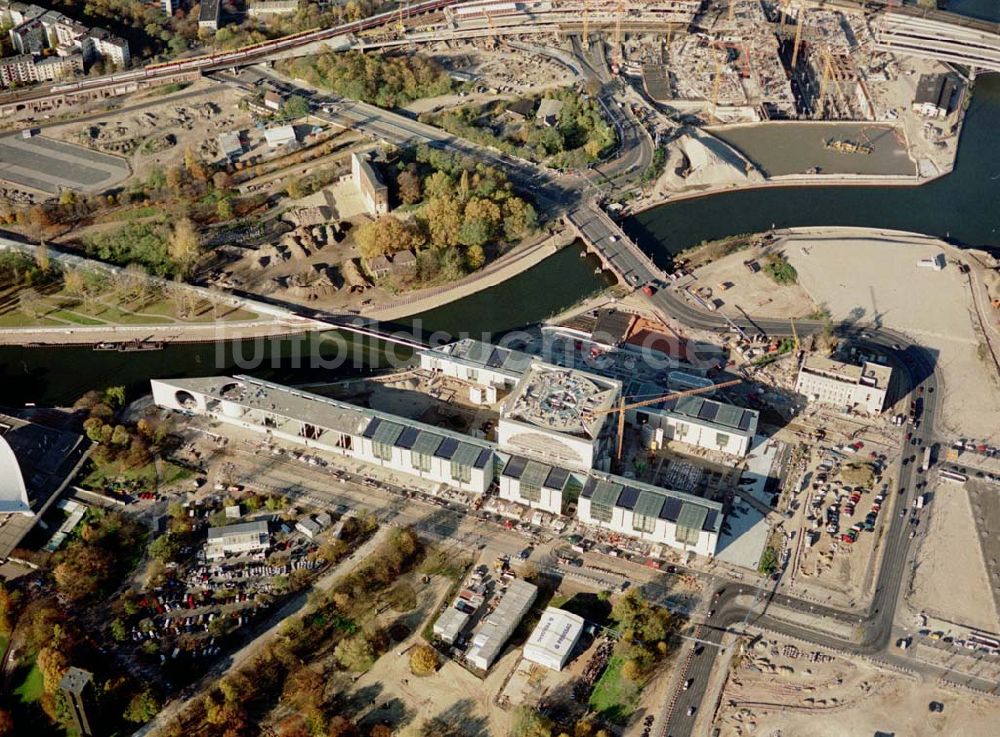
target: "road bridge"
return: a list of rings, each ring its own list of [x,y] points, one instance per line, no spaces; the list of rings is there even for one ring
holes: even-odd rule
[[[970,27],[943,20],[893,12],[882,14],[875,24],[876,47],[880,50],[902,55],[910,55],[963,65],[982,70],[1000,72],[1000,31],[996,25],[990,30],[980,26]]]

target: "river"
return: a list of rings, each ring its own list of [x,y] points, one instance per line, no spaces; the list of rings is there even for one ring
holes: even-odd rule
[[[961,244],[1000,246],[1000,126],[1000,74],[979,77],[962,133],[955,170],[951,174],[919,187],[884,187],[828,186],[740,190],[664,204],[627,219],[625,228],[658,263],[667,264],[671,256],[692,245],[734,234],[764,231],[771,227],[814,226],[854,226],[912,231],[948,238]]]
[[[980,78],[965,122],[954,173],[920,187],[836,187],[771,188],[731,192],[663,205],[630,218],[624,226],[661,265],[668,265],[673,254],[705,240],[787,226],[850,225],[921,232],[953,239],[963,244],[1000,246],[1000,78],[1000,74]],[[244,371],[283,381],[305,381],[357,373],[374,364],[372,360],[351,361],[335,369],[308,368],[310,361],[292,361],[289,341],[267,341],[262,348],[263,364],[252,370],[235,367],[230,343],[219,360],[216,345],[170,345],[162,351],[146,353],[103,353],[84,348],[40,348],[0,347],[0,405],[21,406],[27,402],[58,404],[72,401],[88,389],[123,383],[134,393],[146,391],[148,378],[187,376]],[[418,316],[425,331],[496,333],[542,320],[606,286],[607,278],[593,273],[593,260],[578,257],[579,249],[571,246],[507,282]],[[344,355],[344,348],[313,344],[303,354]]]

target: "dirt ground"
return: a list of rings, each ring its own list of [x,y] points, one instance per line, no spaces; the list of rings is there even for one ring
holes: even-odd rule
[[[990,590],[983,559],[978,543],[968,495],[964,487],[952,484],[939,486],[934,491],[933,501],[928,507],[930,528],[920,545],[912,595],[907,600],[914,607],[935,616],[988,631],[995,631],[1000,627]]]
[[[708,288],[712,290],[712,298],[722,301],[721,312],[731,316],[740,316],[740,308],[749,314],[759,316],[804,317],[819,309],[800,284],[778,285],[764,272],[751,273],[743,263],[752,259],[761,263],[762,252],[761,248],[750,248],[730,255],[698,268],[694,272],[696,282],[692,289]],[[724,284],[729,286],[723,290]]]
[[[208,81],[200,81],[177,93],[166,95],[150,95],[123,111],[110,111],[105,116],[83,122],[72,122],[47,128],[47,135],[57,139],[124,156],[128,159],[136,178],[144,179],[154,166],[169,166],[182,163],[185,151],[189,146],[208,162],[221,158],[216,145],[216,137],[223,132],[241,130],[258,134],[258,142],[251,133],[251,151],[262,152],[262,134],[254,129],[250,113],[240,109],[238,103],[242,96],[237,90]]]
[[[776,640],[766,635],[736,666],[727,682],[715,724],[721,737],[741,737],[745,735],[780,735],[784,737],[842,737],[846,735],[869,735],[879,732],[906,736],[963,734],[967,737],[994,735],[1000,706],[996,701],[948,690],[891,672],[883,672],[862,661],[853,662],[834,654],[797,642]],[[942,714],[929,713],[929,701],[938,701],[945,705]]]
[[[436,576],[428,586],[411,581],[417,591],[418,607],[403,619],[412,634],[380,658],[371,669],[360,677],[346,697],[359,711],[356,721],[369,726],[387,718],[400,735],[421,734],[420,727],[427,719],[441,718],[450,723],[464,725],[464,732],[470,735],[492,734],[496,735],[509,734],[510,725],[509,714],[493,705],[492,699],[519,654],[511,652],[494,667],[486,680],[482,681],[451,661],[447,661],[431,676],[419,678],[410,673],[408,654],[402,654],[411,646],[422,642],[420,632],[428,619],[434,617],[451,581]],[[380,624],[388,624],[399,617],[390,611],[382,615]]]
[[[973,324],[976,319],[966,278],[954,264],[958,253],[935,239],[914,234],[890,233],[854,228],[828,228],[821,231],[800,229],[780,242],[785,256],[798,273],[798,286],[779,287],[763,273],[751,276],[742,264],[753,251],[739,251],[697,271],[700,286],[708,286],[732,310],[737,304],[750,312],[768,316],[802,316],[813,312],[818,304],[827,308],[834,320],[847,320],[863,325],[881,325],[906,333],[916,342],[937,354],[938,364],[943,372],[943,407],[936,420],[938,428],[961,436],[983,437],[988,443],[1000,440],[1000,385],[983,358]],[[942,271],[918,267],[917,262],[940,253],[946,255],[947,265]],[[735,285],[727,291],[717,293],[717,284],[729,280]]]

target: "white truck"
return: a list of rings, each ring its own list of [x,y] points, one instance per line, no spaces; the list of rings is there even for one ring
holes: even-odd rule
[[[922,509],[924,505],[925,501],[925,495],[921,494],[916,497],[913,504],[914,508],[918,510]]]

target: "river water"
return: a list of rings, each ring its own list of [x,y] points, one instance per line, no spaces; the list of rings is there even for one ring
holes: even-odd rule
[[[952,174],[920,187],[836,187],[772,188],[738,191],[666,204],[628,219],[624,228],[664,267],[674,254],[701,241],[784,226],[848,225],[922,232],[952,239],[962,244],[1000,246],[1000,74],[979,78],[961,137],[956,168]],[[135,394],[148,391],[148,378],[246,372],[282,381],[310,381],[354,374],[380,362],[379,354],[356,356],[334,368],[311,367],[308,356],[342,357],[350,351],[343,345],[308,343],[294,361],[291,341],[266,341],[260,348],[260,362],[237,361],[230,343],[223,344],[221,359],[217,345],[170,345],[162,351],[145,353],[94,352],[88,348],[40,348],[0,347],[0,406],[68,403],[89,389],[124,384]],[[524,273],[497,286],[418,316],[424,331],[496,333],[542,320],[608,285],[607,277],[594,273],[594,260],[580,257],[576,246],[564,249]],[[244,350],[251,357],[256,343]]]
[[[972,17],[1000,23],[1000,2],[997,0],[949,0],[946,9],[950,11]]]

